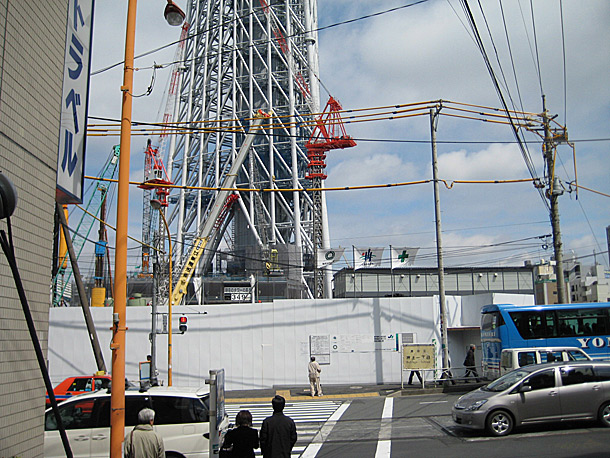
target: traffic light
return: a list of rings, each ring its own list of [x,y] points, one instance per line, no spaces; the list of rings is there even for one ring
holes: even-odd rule
[[[184,315],[179,318],[179,330],[183,335],[187,330],[187,324],[188,318]]]

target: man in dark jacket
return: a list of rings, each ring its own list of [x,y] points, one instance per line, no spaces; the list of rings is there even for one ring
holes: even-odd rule
[[[263,421],[260,433],[260,447],[264,458],[290,458],[292,449],[297,440],[296,426],[293,420],[282,413],[285,406],[285,400],[282,396],[276,395],[272,400],[272,404],[274,412],[272,416],[268,417]]]
[[[464,365],[466,369],[465,373],[465,377],[473,376],[476,377],[476,382],[479,382],[477,370],[476,371],[475,352],[476,346],[473,344],[471,344],[468,350],[464,361]],[[468,382],[468,380],[465,381]]]

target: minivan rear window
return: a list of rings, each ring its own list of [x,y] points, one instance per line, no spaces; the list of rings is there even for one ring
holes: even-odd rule
[[[561,368],[560,373],[561,373],[562,385],[567,386],[577,384],[595,382],[596,380],[591,366],[579,366],[577,367],[573,367]]]
[[[597,381],[610,381],[610,367],[606,366],[595,366],[594,369]]]

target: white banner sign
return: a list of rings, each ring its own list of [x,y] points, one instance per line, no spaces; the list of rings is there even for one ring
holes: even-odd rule
[[[388,335],[377,335],[379,336],[369,335],[352,334],[350,335],[334,335],[330,337],[331,348],[331,352],[336,353],[356,353],[380,351],[398,351],[396,335],[392,334]]]
[[[64,67],[63,90],[61,106],[57,176],[56,198],[58,202],[63,204],[74,203],[82,203],[88,100],[91,44],[92,40],[94,0],[69,0]]]
[[[377,267],[381,266],[382,259],[384,251],[384,247],[380,247],[358,248],[354,247],[354,269],[357,269],[367,267]]]
[[[407,247],[391,247],[391,269],[395,268],[404,267],[412,265],[418,252],[419,248]]]
[[[317,267],[322,268],[332,264],[336,261],[340,259],[344,252],[345,248],[338,248],[334,249],[333,248],[329,249],[319,249],[317,253]]]

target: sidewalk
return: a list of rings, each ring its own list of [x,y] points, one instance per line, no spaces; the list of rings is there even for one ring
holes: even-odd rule
[[[225,391],[225,402],[230,403],[269,402],[277,394],[281,395],[288,401],[325,400],[370,397],[388,397],[430,394],[453,393],[465,393],[485,384],[483,383],[469,383],[459,382],[454,385],[436,386],[430,381],[423,390],[420,384],[409,385],[405,384],[403,389],[400,383],[394,384],[365,384],[343,385],[322,385],[324,396],[311,398],[309,385],[289,386],[276,386],[265,389]]]

